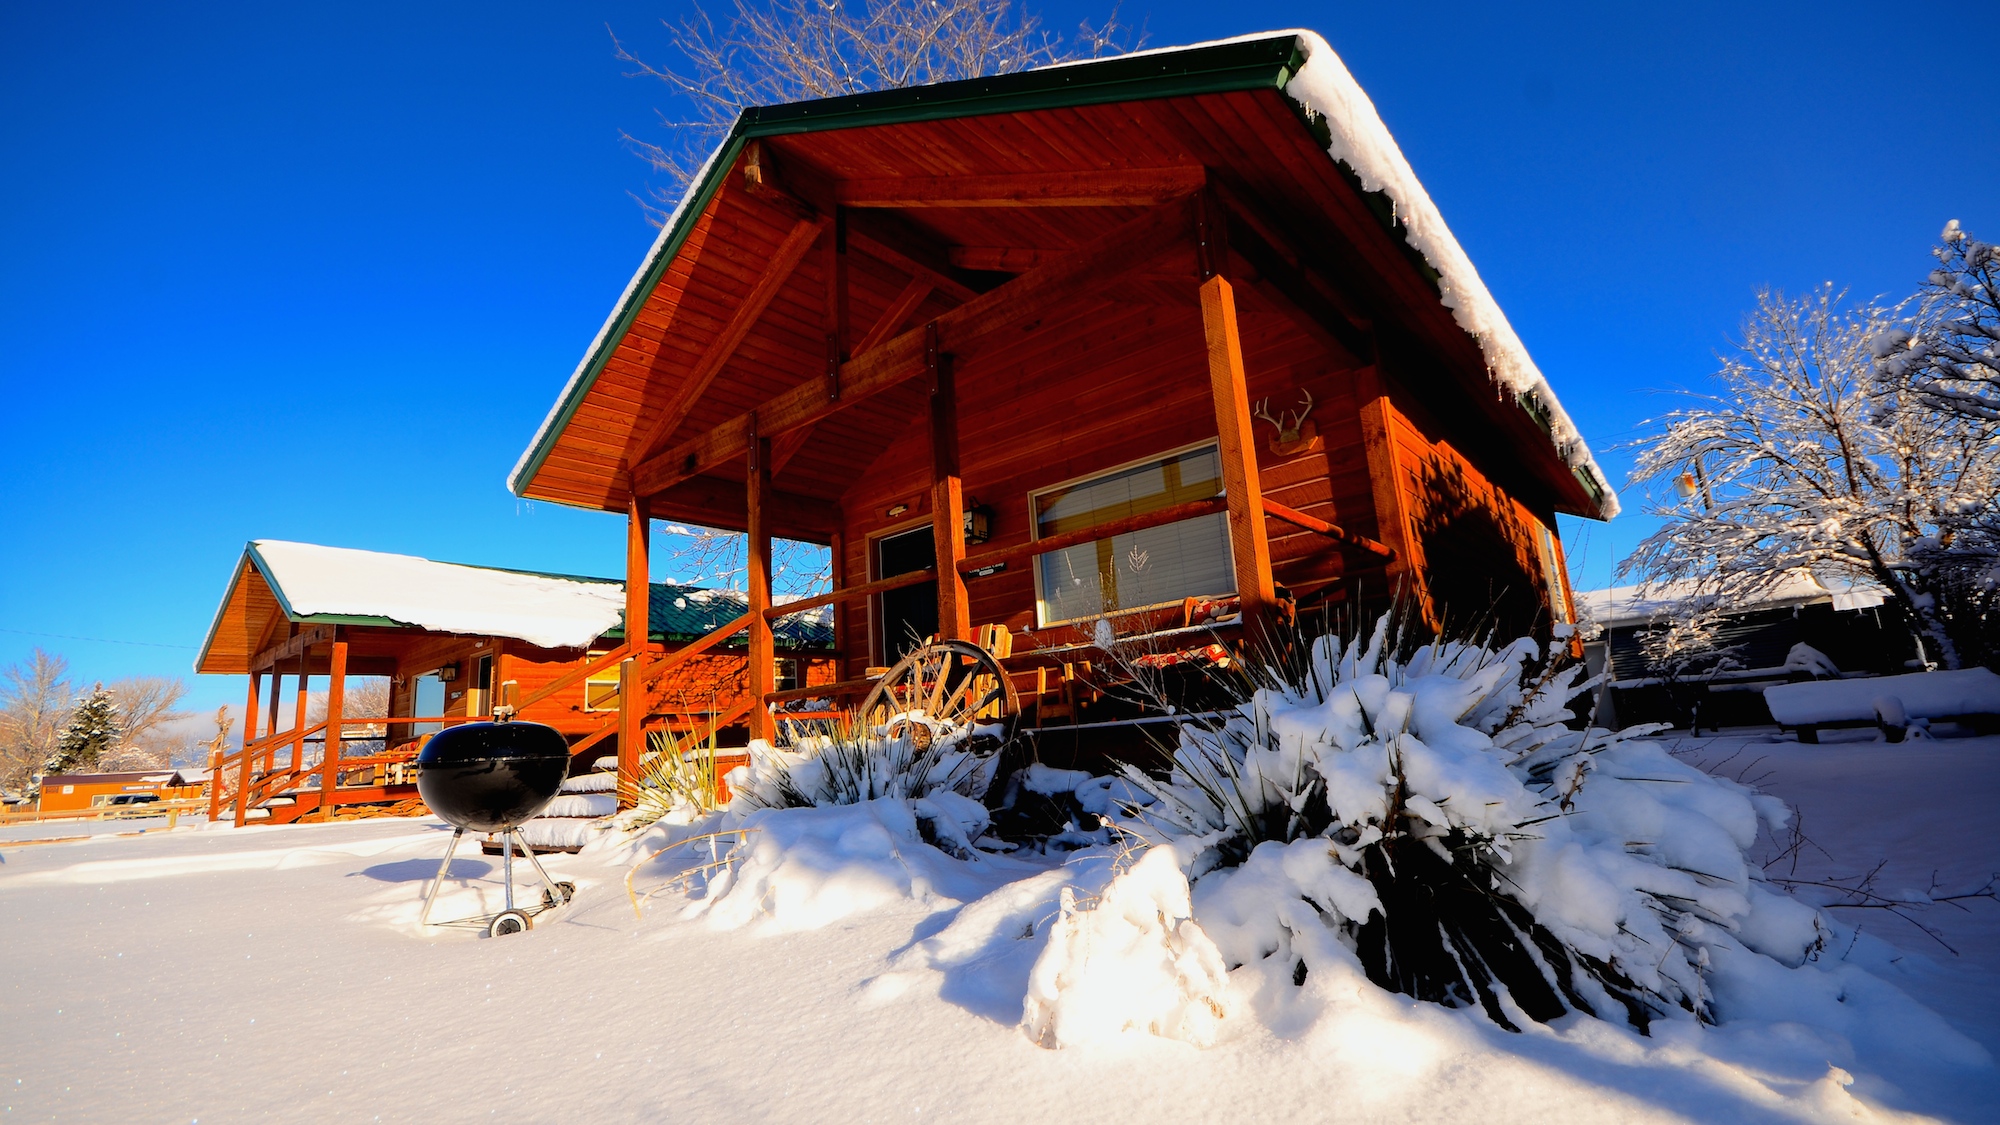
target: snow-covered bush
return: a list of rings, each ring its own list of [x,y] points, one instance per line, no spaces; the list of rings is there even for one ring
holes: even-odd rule
[[[879,800],[904,800],[916,810],[926,841],[955,856],[964,857],[984,829],[984,822],[967,837],[961,825],[964,816],[933,816],[934,796],[954,810],[979,801],[991,786],[1000,757],[972,726],[938,731],[920,748],[906,733],[891,737],[843,723],[798,739],[789,747],[778,747],[759,741],[750,747],[750,764],[731,772],[727,780],[734,794],[729,809],[733,814],[747,814],[756,810],[854,805]]]
[[[1821,933],[1816,913],[1764,885],[1746,855],[1763,821],[1780,828],[1789,816],[1782,804],[1683,764],[1635,734],[1573,728],[1566,702],[1592,685],[1577,683],[1581,669],[1526,639],[1499,648],[1441,641],[1398,657],[1385,618],[1366,639],[1320,638],[1293,675],[1268,679],[1220,721],[1183,723],[1169,777],[1126,774],[1154,803],[1131,810],[1121,827],[1151,843],[1173,847],[1193,882],[1193,913],[1232,967],[1276,958],[1301,983],[1313,957],[1342,949],[1381,988],[1453,1006],[1480,1005],[1496,1023],[1515,1029],[1521,1016],[1546,1021],[1571,1010],[1624,1015],[1636,1028],[1675,1011],[1713,1018],[1705,972],[1717,947],[1746,948],[1796,966],[1816,951]]]

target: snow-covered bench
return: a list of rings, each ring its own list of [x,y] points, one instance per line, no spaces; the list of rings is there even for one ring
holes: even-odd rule
[[[1879,726],[1889,741],[1900,742],[1912,721],[1961,720],[1976,721],[1983,725],[2000,722],[2000,676],[1985,667],[1857,679],[1822,680],[1770,686],[1763,692],[1774,721],[1782,728],[1795,730],[1801,743],[1817,743],[1820,729]]]

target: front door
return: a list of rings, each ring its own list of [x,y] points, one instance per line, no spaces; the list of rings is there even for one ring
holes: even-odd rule
[[[881,654],[884,664],[892,664],[938,631],[936,586],[935,581],[883,592],[880,596]],[[934,567],[936,563],[934,540],[930,525],[876,539],[876,577],[886,578]]]

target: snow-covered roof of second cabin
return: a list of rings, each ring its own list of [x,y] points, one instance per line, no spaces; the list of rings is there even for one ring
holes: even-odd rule
[[[623,639],[624,584],[621,580],[441,562],[416,556],[277,540],[256,540],[247,545],[200,651],[196,672],[240,673],[261,641],[262,624],[278,613],[291,622],[421,629],[433,633],[509,638],[552,649],[583,648],[603,638]],[[743,594],[656,583],[650,591],[649,632],[652,640],[664,643],[695,640],[744,612],[747,602]],[[774,624],[780,642],[794,647],[830,644],[830,627],[823,615],[802,614]]]
[[[713,442],[826,372],[817,329],[826,284],[813,254],[812,213],[774,223],[758,153],[770,148],[787,176],[808,168],[828,197],[817,204],[925,236],[961,257],[929,264],[891,250],[848,279],[849,290],[875,314],[918,291],[904,323],[923,325],[957,307],[951,293],[917,289],[982,253],[1039,236],[1045,252],[1083,243],[1136,210],[1115,204],[1152,183],[1163,200],[1177,188],[1169,173],[1207,172],[1207,182],[1311,237],[1284,247],[1303,267],[1339,272],[1368,314],[1440,342],[1447,360],[1431,370],[1485,417],[1488,430],[1550,493],[1558,510],[1609,519],[1619,508],[1602,470],[1364,93],[1326,41],[1311,31],[1285,31],[955,82],[745,110],[691,185],[511,473],[509,487],[522,496],[620,512],[653,461]],[[798,449],[788,450],[792,490],[810,520],[812,502],[837,496],[870,460],[864,409],[839,394],[840,413],[824,412]],[[1107,184],[1121,199],[1095,199],[1091,217],[1050,205],[996,209],[962,198],[946,209],[868,189],[970,178],[997,185],[1052,177]],[[790,255],[802,265],[773,283],[745,263]],[[1064,149],[1042,131],[1093,139]],[[674,480],[708,469],[694,452]],[[849,226],[848,245],[874,240],[857,222]],[[717,349],[734,334],[741,347]]]
[[[1841,610],[1863,609],[1883,604],[1886,598],[1880,588],[1831,576],[1821,578],[1804,569],[1790,572],[1770,587],[1753,596],[1746,596],[1725,605],[1725,612],[1742,613],[1829,602]],[[1588,622],[1605,627],[1621,627],[1650,624],[1671,617],[1696,588],[1690,584],[1651,586],[1637,584],[1577,592],[1576,598],[1581,616]]]

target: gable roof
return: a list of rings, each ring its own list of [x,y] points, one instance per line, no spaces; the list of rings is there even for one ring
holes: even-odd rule
[[[1473,341],[1492,387],[1519,412],[1508,428],[1517,434],[1535,433],[1561,467],[1555,474],[1573,477],[1558,493],[1560,509],[1605,519],[1617,515],[1618,502],[1586,445],[1358,85],[1323,38],[1309,31],[1287,31],[949,83],[745,110],[695,179],[508,478],[516,495],[611,508],[609,491],[538,482],[574,422],[587,434],[562,459],[567,473],[578,464],[602,484],[634,437],[595,415],[579,422],[579,409],[635,329],[656,291],[681,293],[704,284],[683,257],[698,256],[717,220],[727,174],[753,139],[1251,91],[1277,92],[1287,99],[1321,151],[1356,185],[1380,226],[1413,261],[1427,296]],[[625,362],[643,372],[664,359],[657,322]],[[627,413],[626,425],[645,428],[623,391],[607,409]]]
[[[196,660],[196,672],[241,673],[260,639],[250,634],[277,612],[292,622],[420,629],[438,633],[518,639],[545,648],[583,648],[602,638],[623,640],[624,584],[621,580],[439,562],[415,556],[274,540],[248,543]],[[748,608],[745,594],[658,583],[650,589],[649,632],[655,642],[691,642],[740,615]],[[774,633],[784,647],[825,646],[832,637],[826,614],[807,613],[774,622]]]

